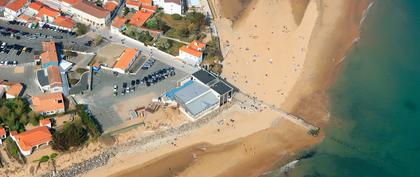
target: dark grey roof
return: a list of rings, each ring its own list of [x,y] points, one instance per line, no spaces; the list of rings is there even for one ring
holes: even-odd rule
[[[40,85],[42,86],[49,85],[49,82],[48,77],[46,73],[46,70],[42,69],[41,69],[37,71],[37,79]]]
[[[212,85],[211,88],[215,91],[221,95],[222,95],[228,92],[233,90],[234,89],[222,81],[218,81],[218,82]]]
[[[216,79],[216,77],[207,71],[205,70],[200,70],[192,74],[195,78],[201,81],[202,83],[207,84]]]

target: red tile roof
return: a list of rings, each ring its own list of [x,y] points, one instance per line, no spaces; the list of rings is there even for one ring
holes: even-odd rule
[[[111,12],[115,10],[117,6],[117,3],[113,1],[109,1],[105,3],[104,8],[105,9]]]
[[[38,113],[53,111],[66,108],[65,107],[64,103],[64,99],[61,93],[46,93],[41,95],[35,96],[32,97],[32,104],[31,106],[34,111]]]
[[[47,42],[42,42],[42,47],[44,52],[40,54],[41,58],[41,63],[46,64],[44,63],[53,62],[58,63],[58,55],[56,49],[55,42],[53,41],[45,41]]]
[[[58,11],[46,6],[45,6],[40,9],[38,14],[36,15],[39,17],[41,17],[45,15],[46,16],[52,17],[56,17],[60,15],[60,13]]]
[[[7,90],[6,94],[8,94],[16,97],[20,95],[23,89],[23,85],[20,83],[18,83],[13,85],[8,89],[10,90]]]
[[[4,128],[0,127],[0,137],[7,135],[6,134],[6,132]]]
[[[6,5],[6,8],[8,8],[14,11],[18,11],[20,9],[24,7],[24,5],[29,1],[25,0],[17,0],[13,2]]]
[[[10,2],[10,0],[0,0],[0,6],[4,6]]]
[[[123,70],[127,70],[128,69],[130,64],[135,56],[137,52],[137,50],[136,49],[128,48],[122,53],[119,59],[115,65],[114,64],[114,68],[118,68]]]
[[[46,126],[50,124],[51,124],[51,123],[50,119],[46,118],[47,119],[43,119],[39,120],[40,127],[41,126]]]
[[[48,76],[49,85],[52,87],[57,87],[55,86],[61,87],[62,85],[61,75],[60,70],[58,66],[48,66],[47,70]]]
[[[43,6],[43,4],[37,1],[35,2],[33,2],[29,4],[29,8],[33,9],[34,10],[39,11]]]
[[[43,127],[38,127],[28,131],[22,132],[24,133],[16,134],[14,135],[16,143],[17,143],[22,150],[27,151],[31,150],[34,146],[40,145],[52,141],[52,136],[47,127],[45,127],[41,126]]]
[[[140,10],[136,12],[131,18],[129,24],[139,27],[143,26],[143,25],[153,14],[153,12],[142,10]]]
[[[74,8],[86,13],[95,17],[100,18],[106,18],[110,13],[110,12],[102,8],[97,6],[94,4],[88,2],[82,1],[80,1],[73,5]]]
[[[62,16],[59,16],[55,18],[53,22],[57,25],[63,27],[70,29],[71,29],[77,24],[70,18]]]
[[[112,26],[113,26],[119,29],[127,22],[127,19],[126,18],[122,18],[117,16],[117,17],[114,18],[112,22]]]
[[[147,10],[152,12],[156,12],[156,11],[158,7],[156,6],[144,5],[144,3],[141,7],[142,10]]]
[[[134,6],[140,7],[142,4],[151,6],[152,4],[152,0],[126,0],[126,4]]]
[[[77,3],[82,0],[61,0],[64,2],[72,5]]]
[[[188,53],[194,56],[198,57],[202,56],[202,51],[199,50],[205,49],[203,48],[207,45],[206,44],[197,40],[193,40],[195,41],[192,41],[189,45],[181,47],[182,48],[178,49],[184,52]]]

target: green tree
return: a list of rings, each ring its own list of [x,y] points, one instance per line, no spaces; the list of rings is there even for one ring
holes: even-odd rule
[[[30,123],[35,126],[36,125],[40,124],[39,123],[38,120],[39,122],[39,118],[37,114],[38,113],[36,113],[32,111],[31,110],[28,114],[28,118]]]

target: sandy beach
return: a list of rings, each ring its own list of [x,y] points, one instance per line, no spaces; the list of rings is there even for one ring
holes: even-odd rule
[[[326,93],[335,73],[339,68],[339,63],[358,35],[360,22],[364,10],[368,4],[368,0],[304,0],[300,1],[290,0],[210,0],[214,10],[215,22],[220,38],[223,54],[225,58],[222,76],[245,93],[276,107],[298,115],[310,122],[322,127],[328,122],[328,100]],[[277,165],[286,163],[295,158],[301,150],[309,148],[321,141],[323,132],[316,137],[307,134],[309,129],[285,119],[279,112],[249,100],[235,100],[228,108],[204,125],[179,134],[175,133],[147,144],[129,146],[124,143],[137,140],[152,134],[166,127],[155,127],[151,129],[141,127],[115,135],[115,147],[125,148],[103,166],[90,171],[82,176],[142,176],[153,177],[176,176],[258,176]],[[99,141],[71,154],[65,154],[57,159],[62,169],[72,164],[82,162],[88,158],[103,152],[110,147]],[[174,127],[186,122],[182,114],[161,112],[154,115],[153,120],[163,117],[169,117],[177,122]],[[28,168],[17,175],[30,174]],[[40,167],[45,171],[50,167],[45,165]],[[156,126],[169,124],[156,122]]]

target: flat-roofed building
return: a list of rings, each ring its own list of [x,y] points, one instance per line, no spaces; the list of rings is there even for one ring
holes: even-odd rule
[[[135,49],[129,48],[127,49],[125,49],[123,53],[120,56],[113,68],[114,71],[123,74],[127,72],[134,62],[139,55],[140,53],[140,51]]]
[[[44,126],[40,126],[31,130],[26,131],[18,134],[15,130],[10,133],[11,138],[15,141],[21,153],[25,156],[29,156],[32,152],[40,147],[47,145],[51,143],[53,139],[51,134],[48,128]]]
[[[110,12],[103,8],[96,6],[96,5],[89,2],[83,1],[79,1],[71,7],[71,12],[77,20],[83,23],[92,25],[98,27],[103,27],[110,22],[110,16],[111,16]]]
[[[169,14],[178,14],[180,15],[184,13],[186,4],[184,0],[153,0],[154,5],[155,5],[159,6],[163,8],[164,13]]]

